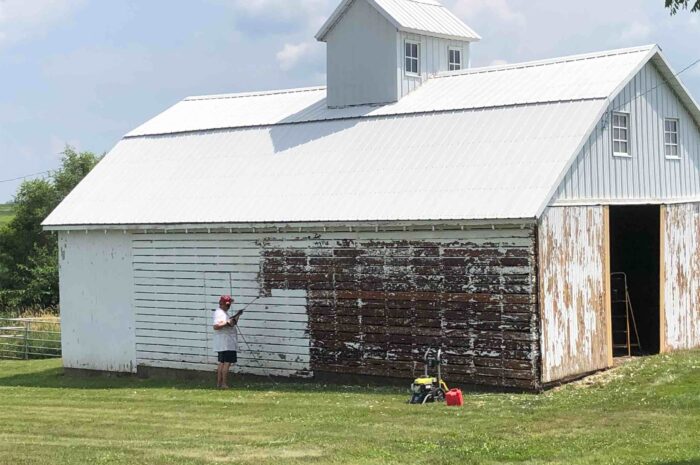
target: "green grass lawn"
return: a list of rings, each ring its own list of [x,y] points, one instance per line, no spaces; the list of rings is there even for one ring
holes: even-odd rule
[[[310,464],[632,464],[681,465],[700,464],[700,351],[640,359],[588,380],[540,395],[522,394],[468,394],[463,409],[449,409],[442,405],[408,406],[406,389],[325,386],[300,383],[240,382],[230,391],[215,391],[201,382],[173,382],[127,378],[64,378],[59,361],[0,362],[0,464]]]
[[[9,222],[14,216],[13,210],[13,206],[9,204],[0,204],[0,226]]]

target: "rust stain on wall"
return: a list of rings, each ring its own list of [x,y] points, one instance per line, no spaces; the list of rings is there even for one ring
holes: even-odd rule
[[[664,283],[665,325],[666,347],[670,349],[688,349],[700,346],[700,203],[671,205],[666,207],[664,231],[665,275]]]
[[[539,253],[542,348],[542,382],[546,383],[607,367],[609,350],[607,309],[605,287],[605,226],[603,207],[558,207],[547,209],[541,220],[539,230]]]
[[[372,239],[327,237],[320,235],[293,238],[284,242],[266,241],[263,245],[262,285],[266,289],[303,289],[307,291],[311,350],[311,367],[314,372],[325,372],[410,378],[422,373],[421,358],[427,347],[441,347],[446,355],[445,376],[454,383],[469,383],[535,389],[539,386],[539,324],[537,310],[534,228],[515,231],[516,240],[505,236],[503,230],[490,239],[488,230],[472,234],[479,239],[405,239],[410,233],[377,233]]]

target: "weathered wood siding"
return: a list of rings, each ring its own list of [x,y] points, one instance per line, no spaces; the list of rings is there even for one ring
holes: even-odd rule
[[[610,362],[609,321],[606,286],[606,277],[608,273],[606,262],[606,212],[604,207],[556,207],[547,209],[540,220],[539,235],[539,251],[542,351],[542,382],[546,383],[608,367]]]
[[[666,206],[664,230],[664,259],[665,263],[664,280],[664,288],[665,320],[661,326],[666,328],[665,340],[667,349],[688,349],[700,346],[700,203],[692,203]]]
[[[539,383],[539,326],[536,298],[535,239],[533,225],[443,231],[390,231],[298,232],[139,234],[133,235],[137,360],[141,365],[193,369],[211,369],[213,365],[211,313],[220,294],[231,292],[240,302],[234,309],[262,295],[241,320],[241,329],[249,345],[241,341],[240,372],[309,377],[316,373],[389,376],[411,378],[422,372],[421,358],[426,347],[442,347],[446,355],[445,373],[451,382],[535,389]]]
[[[538,326],[536,304],[534,228],[478,229],[463,231],[357,232],[293,235],[265,240],[263,247],[264,260],[261,281],[266,291],[299,290],[308,292],[308,307],[311,348],[311,368],[314,373],[320,372],[412,378],[422,372],[421,358],[427,347],[442,347],[446,355],[445,374],[451,382],[534,388],[538,382]]]

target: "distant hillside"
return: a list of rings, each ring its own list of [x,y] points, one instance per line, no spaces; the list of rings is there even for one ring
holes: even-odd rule
[[[12,219],[14,215],[13,210],[13,205],[9,204],[0,204],[0,225],[6,224]]]

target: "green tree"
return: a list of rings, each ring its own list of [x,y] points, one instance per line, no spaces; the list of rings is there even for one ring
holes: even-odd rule
[[[51,173],[48,179],[26,181],[20,186],[15,197],[15,216],[11,222],[0,228],[0,307],[15,309],[26,307],[55,307],[58,303],[58,261],[57,240],[54,234],[42,230],[41,223],[49,214],[89,172],[99,161],[99,157],[89,152],[79,153],[67,146],[62,155],[62,164],[58,170]]]
[[[681,9],[688,9],[689,5],[692,0],[665,0],[665,6],[671,10],[671,14],[675,14]],[[694,4],[691,9],[691,12],[700,12],[700,0],[695,0]]]

